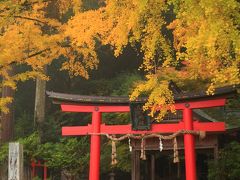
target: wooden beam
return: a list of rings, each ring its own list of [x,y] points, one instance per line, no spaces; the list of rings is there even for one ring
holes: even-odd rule
[[[129,112],[130,110],[129,106],[108,106],[104,105],[102,106],[98,105],[100,106],[94,105],[73,105],[65,104],[61,104],[61,107],[62,111],[67,112],[96,112],[94,111],[103,112],[116,112],[114,113],[121,112]]]
[[[65,136],[81,135],[88,135],[89,133],[93,133],[92,126],[91,124],[88,124],[88,126],[68,126],[62,127],[62,135]]]
[[[131,125],[132,124],[124,125],[109,125],[101,124],[100,133],[107,134],[143,134],[160,133],[164,134],[165,133],[173,133],[178,131],[184,129],[184,125],[182,121],[178,123],[174,124],[152,124],[152,126],[151,130],[147,131],[136,131],[132,130]],[[225,123],[223,122],[201,122],[195,121],[193,124],[194,130],[198,131],[215,132],[221,132],[225,131]],[[89,124],[88,126],[76,126],[62,127],[62,135],[65,136],[89,135],[93,133],[93,130],[92,125]]]
[[[221,98],[219,99],[215,99],[205,100],[191,101],[187,102],[187,101],[183,103],[178,103],[174,104],[176,110],[178,110],[185,109],[186,107],[191,109],[206,108],[215,107],[224,106],[226,102],[226,98]]]
[[[155,154],[151,154],[151,161],[150,159],[151,163],[150,169],[151,173],[151,180],[155,180]]]
[[[194,121],[193,124],[194,130],[199,131],[215,132],[224,132],[226,130],[225,127],[225,123],[223,122],[204,122]]]
[[[116,106],[98,105],[91,105],[81,104],[77,105],[65,104],[61,104],[61,107],[62,111],[67,112],[96,112],[94,111],[103,112],[128,112],[130,111],[130,107],[125,105],[126,106],[120,106],[114,105]],[[203,100],[199,101],[191,101],[182,103],[178,103],[174,104],[175,108],[176,109],[178,110],[185,109],[187,105],[190,109],[203,108],[216,107],[225,105],[226,99],[224,98],[220,98],[222,99]]]
[[[140,165],[140,151],[137,151],[133,149],[132,155],[131,159],[132,157],[132,163],[131,176],[131,180],[140,180],[140,170],[141,172]]]

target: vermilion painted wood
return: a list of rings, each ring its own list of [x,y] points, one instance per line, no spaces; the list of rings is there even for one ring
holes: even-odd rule
[[[213,107],[224,106],[226,102],[226,99],[225,98],[221,98],[219,99],[205,100],[197,101],[193,101],[181,103],[177,103],[174,105],[176,110],[178,110],[185,109],[187,104],[190,106],[188,107],[192,109],[203,108],[208,108]]]
[[[88,126],[72,126],[66,127],[68,126],[62,127],[62,135],[64,136],[79,135],[88,135],[89,133],[93,133],[92,126],[93,125],[88,124]]]
[[[223,122],[202,122],[194,121],[193,123],[193,127],[195,128],[192,128],[196,131],[200,131],[213,132],[222,132],[226,131],[225,123]]]
[[[39,160],[37,163],[33,161],[31,163],[32,172],[31,170],[32,174],[32,178],[36,177],[36,167],[43,167],[43,173],[44,171],[43,175],[43,177],[44,175],[43,180],[47,180],[47,167],[45,163],[41,164],[41,163]]]
[[[48,167],[44,166],[44,180],[47,180],[47,168]]]
[[[100,132],[106,134],[142,134],[159,133],[163,133],[161,134],[167,133],[171,133],[175,132],[179,130],[185,129],[184,126],[184,122],[180,122],[176,124],[154,124],[152,125],[152,129],[148,131],[136,131],[132,130],[131,125],[109,125],[101,124],[101,128]],[[193,129],[198,131],[215,132],[221,132],[225,131],[225,123],[223,122],[199,122],[197,121],[193,123]],[[76,126],[62,127],[62,135],[65,136],[71,136],[88,135],[92,133],[94,133],[92,127],[93,126],[89,124],[88,126]]]
[[[32,175],[31,173],[33,179],[34,176],[35,178],[35,163],[33,161],[31,164],[32,172],[31,170]]]
[[[81,104],[77,105],[61,104],[62,111],[71,112],[92,112],[92,125],[85,126],[69,127],[62,127],[62,133],[64,136],[75,135],[84,135],[91,134],[90,163],[89,180],[99,180],[100,158],[100,137],[99,133],[114,134],[138,134],[161,133],[172,133],[182,129],[189,130],[199,130],[211,132],[213,131],[216,132],[225,131],[225,125],[223,122],[205,123],[193,122],[192,117],[192,109],[201,108],[205,108],[221,106],[225,106],[226,98],[222,98],[218,99],[215,99],[177,103],[175,105],[175,109],[183,110],[183,121],[176,124],[153,124],[151,131],[133,131],[130,125],[107,125],[101,124],[101,112],[129,112],[130,110],[129,106],[113,106],[97,105],[86,105]],[[185,157],[186,171],[186,180],[196,180],[196,167],[195,148],[194,135],[190,134],[184,134]]]
[[[92,180],[99,180],[100,174],[99,172],[100,168],[100,150],[101,136],[97,135],[91,135],[90,153],[90,162],[89,179]],[[93,133],[100,133],[101,117],[101,113],[99,112],[93,112],[92,115],[92,127]]]
[[[196,180],[196,166],[195,147],[195,138],[193,134],[184,134],[184,142],[185,160],[186,179],[187,180]],[[185,130],[194,130],[194,128],[192,116],[192,109],[186,108],[183,111],[183,116],[184,126]]]
[[[62,104],[61,107],[62,111],[67,112],[96,112],[94,111],[103,112],[129,112],[130,110],[129,106],[104,106],[88,105],[74,105]]]
[[[184,128],[183,123],[178,123],[180,124],[154,124],[152,125],[152,129],[148,131],[136,131],[132,130],[132,128],[130,124],[128,125],[108,125],[102,124],[101,127],[101,131],[99,132],[106,134],[142,134],[157,133],[161,132],[162,133],[168,133],[175,132],[179,130]],[[78,135],[87,135],[93,133],[92,126],[90,125],[86,126],[82,126],[68,127],[62,127],[62,134],[63,136]]]
[[[130,110],[129,106],[113,106],[95,105],[82,105],[84,104],[77,105],[61,104],[61,107],[62,111],[67,112],[92,112],[96,111],[101,112],[129,112]],[[220,99],[216,99],[210,100],[186,102],[182,103],[177,103],[174,105],[176,110],[178,110],[186,108],[186,104],[188,104],[190,109],[203,108],[207,108],[211,107],[224,106],[226,101],[225,97]]]

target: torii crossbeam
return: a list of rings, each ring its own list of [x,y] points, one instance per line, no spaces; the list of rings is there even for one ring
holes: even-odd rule
[[[215,107],[224,106],[226,102],[226,94],[234,92],[232,88],[225,91],[220,91],[220,93],[216,93],[217,97],[215,96],[211,96],[202,95],[198,95],[198,99],[190,98],[186,99],[182,98],[180,103],[175,103],[175,110],[183,110],[183,119],[179,123],[171,124],[152,124],[151,130],[141,131],[132,130],[131,124],[127,125],[106,125],[101,123],[101,113],[122,112],[129,112],[130,110],[129,105],[125,104],[123,105],[122,101],[118,103],[111,98],[111,102],[116,102],[110,105],[109,102],[103,101],[99,97],[90,103],[85,101],[83,96],[72,96],[68,95],[64,97],[60,97],[64,94],[58,93],[52,93],[48,92],[48,95],[55,100],[60,100],[62,111],[67,112],[87,112],[92,113],[92,123],[86,126],[78,126],[62,127],[62,136],[74,136],[89,135],[91,136],[90,155],[90,163],[89,180],[99,180],[100,164],[100,150],[101,134],[134,134],[169,133],[173,133],[179,130],[190,130],[212,132],[221,132],[225,131],[225,122],[205,122],[193,121],[192,109],[194,109]],[[197,180],[196,169],[195,144],[194,134],[184,134],[185,167],[186,169],[186,180]],[[68,104],[70,100],[72,103]],[[225,94],[220,97],[219,95]]]

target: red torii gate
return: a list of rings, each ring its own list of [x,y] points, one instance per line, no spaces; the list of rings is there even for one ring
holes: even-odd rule
[[[39,160],[36,162],[33,160],[31,163],[31,169],[32,167],[31,172],[32,178],[33,178],[37,176],[36,171],[36,167],[43,167],[43,180],[47,180],[47,167],[44,161],[42,164]]]
[[[92,104],[89,103],[89,96],[83,96],[64,94],[60,93],[48,92],[47,93],[51,98],[59,100],[60,98],[61,109],[65,112],[85,112],[92,113],[92,124],[88,124],[88,126],[84,126],[62,127],[62,136],[70,136],[91,135],[90,158],[90,163],[89,180],[99,180],[100,160],[100,143],[101,139],[100,134],[139,134],[162,133],[173,133],[180,130],[190,130],[212,132],[221,132],[225,131],[225,122],[203,122],[193,121],[192,109],[216,107],[220,106],[224,106],[226,102],[226,96],[220,97],[219,94],[223,94],[226,95],[226,91],[222,92],[220,89],[220,93],[215,93],[218,97],[214,96],[207,96],[207,99],[205,94],[195,95],[193,99],[186,99],[186,97],[179,99],[184,99],[184,101],[174,104],[176,110],[183,110],[183,119],[179,123],[171,124],[152,124],[151,130],[147,130],[141,131],[137,130],[132,130],[131,124],[127,125],[106,125],[101,123],[101,113],[122,112],[129,112],[130,110],[129,105],[118,105],[115,101],[115,105],[109,105],[109,103],[105,103],[100,97],[97,97],[97,103],[90,101]],[[195,140],[193,134],[184,134],[185,167],[186,169],[186,180],[196,180],[196,168],[195,145]],[[230,88],[230,91],[228,88],[227,93],[232,93],[234,89]],[[199,98],[205,97],[204,101],[200,99],[195,100],[196,96]],[[72,101],[71,105],[68,101]],[[63,94],[65,97],[63,98]]]

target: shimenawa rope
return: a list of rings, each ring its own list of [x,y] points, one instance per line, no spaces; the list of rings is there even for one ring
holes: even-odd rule
[[[136,135],[131,134],[127,134],[117,138],[115,135],[111,135],[103,133],[89,133],[89,135],[104,135],[109,139],[112,141],[112,165],[116,165],[117,163],[117,158],[116,141],[120,141],[124,140],[128,138],[129,142],[129,147],[130,153],[132,150],[131,142],[131,138],[134,139],[141,140],[141,154],[140,158],[144,160],[146,160],[145,146],[146,144],[145,140],[149,138],[153,138],[155,137],[159,138],[159,150],[162,151],[163,149],[162,139],[163,140],[169,140],[173,139],[173,147],[174,155],[173,162],[175,163],[179,162],[178,147],[177,143],[177,139],[176,137],[182,134],[186,134],[199,135],[200,140],[201,139],[205,138],[206,134],[206,132],[204,131],[184,130],[180,130],[170,135],[164,135],[153,133],[155,134]]]

